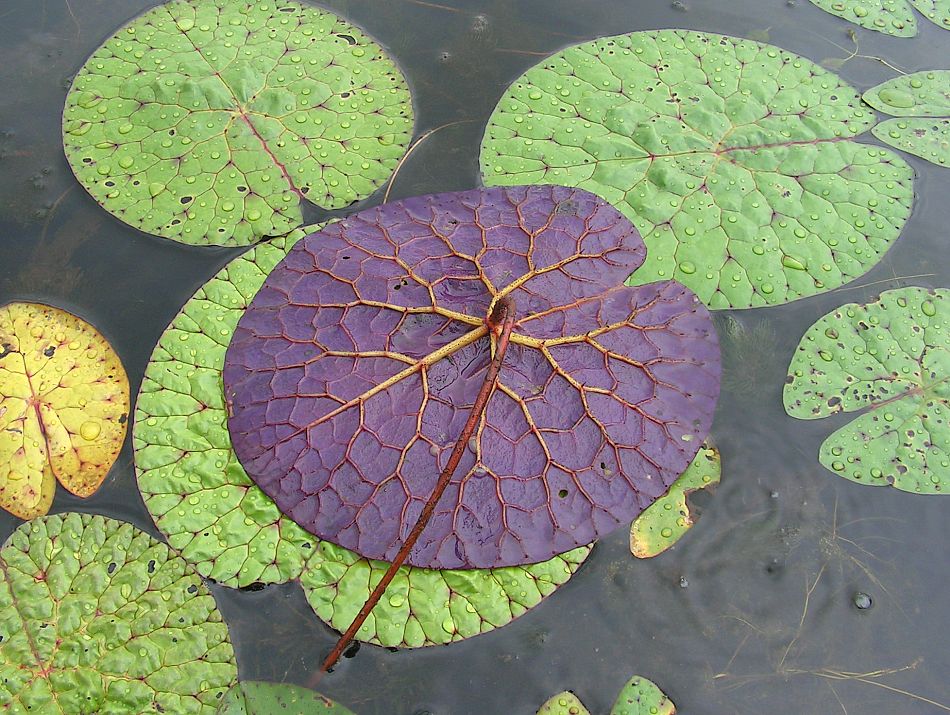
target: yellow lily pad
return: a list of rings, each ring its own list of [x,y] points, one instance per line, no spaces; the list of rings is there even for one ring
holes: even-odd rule
[[[129,406],[129,386],[126,372],[111,345],[92,325],[61,309],[34,303],[15,302],[0,307],[0,507],[25,520],[46,514],[53,500],[56,480],[76,496],[88,497],[98,489],[115,460],[125,437]]]

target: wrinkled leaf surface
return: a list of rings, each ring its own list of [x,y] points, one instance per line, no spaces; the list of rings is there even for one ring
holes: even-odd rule
[[[164,545],[126,523],[88,514],[68,513],[44,517],[19,526],[0,551],[0,707],[18,712],[55,713],[214,713],[220,699],[236,680],[237,673],[228,633],[209,591],[190,567]]]
[[[787,414],[800,419],[816,419],[844,412],[864,411],[855,420],[836,431],[821,446],[819,461],[833,472],[858,483],[879,486],[890,485],[907,492],[926,494],[947,493],[950,482],[950,289],[904,288],[883,292],[877,301],[866,304],[847,304],[818,320],[804,335],[791,362],[783,396]]]
[[[121,361],[109,343],[93,326],[65,311],[45,305],[29,303],[11,303],[0,307],[0,507],[26,520],[47,513],[54,497],[56,480],[76,496],[89,497],[103,483],[124,441],[129,407],[129,383]]]
[[[107,40],[80,69],[68,94],[62,123],[66,156],[79,181],[102,206],[123,221],[146,232],[192,244],[247,245],[264,236],[282,235],[302,224],[301,200],[305,199],[327,209],[341,208],[369,195],[388,178],[407,146],[412,130],[411,102],[404,77],[383,50],[360,30],[327,11],[287,0],[243,4],[226,0],[175,0],[146,11]]]
[[[234,454],[228,432],[221,377],[226,347],[241,315],[272,269],[300,237],[320,227],[311,227],[259,245],[234,260],[195,293],[161,337],[146,370],[136,407],[133,440],[138,485],[146,506],[171,545],[203,575],[229,586],[280,583],[300,577],[307,599],[320,618],[338,630],[346,630],[385,568],[328,542],[320,542],[278,511],[272,500],[249,479]],[[509,622],[539,602],[574,573],[591,549],[582,547],[542,563],[484,571],[438,571],[408,567],[401,569],[386,595],[357,634],[357,639],[391,647],[412,647],[446,643],[482,633]]]
[[[389,647],[414,647],[445,644],[487,632],[510,622],[538,604],[573,575],[590,553],[590,547],[584,546],[539,563],[490,569],[438,570],[415,567],[401,567],[381,600],[357,634],[357,639]],[[349,626],[389,566],[384,562],[370,561],[329,542],[321,542],[304,568],[301,580],[308,602],[321,618],[341,633]]]
[[[718,450],[711,446],[707,440],[687,469],[674,483],[669,492],[651,505],[631,525],[630,546],[632,554],[639,558],[648,558],[658,555],[672,546],[691,528],[695,521],[687,502],[688,495],[695,490],[711,487],[719,483],[721,475],[721,460]]]
[[[709,427],[719,385],[719,350],[708,312],[691,292],[673,281],[638,287],[620,285],[642,262],[645,248],[635,228],[610,206],[584,190],[541,186],[481,190],[408,199],[361,212],[300,241],[271,273],[239,323],[227,353],[224,375],[231,438],[244,469],[286,514],[313,533],[369,558],[391,559],[411,529],[469,413],[492,353],[486,320],[494,300],[507,295],[515,300],[518,320],[501,372],[477,431],[409,563],[432,568],[493,567],[541,561],[590,542],[636,516],[665,491],[690,463]]]
[[[712,308],[743,308],[778,304],[829,290],[860,276],[877,263],[901,231],[913,204],[912,170],[891,151],[851,141],[876,123],[857,92],[835,75],[792,53],[754,41],[682,30],[658,30],[600,39],[565,49],[528,70],[509,87],[492,114],[481,147],[481,168],[486,184],[550,183],[588,188],[614,204],[640,228],[650,252],[633,282],[674,278],[691,288]]]

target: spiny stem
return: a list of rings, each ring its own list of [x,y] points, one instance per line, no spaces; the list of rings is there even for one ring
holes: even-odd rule
[[[510,339],[515,320],[514,300],[506,296],[496,304],[488,321],[490,330],[496,338],[493,356],[478,394],[465,424],[434,489],[411,531],[387,570],[353,621],[338,641],[308,685],[313,688],[319,680],[339,659],[382,596],[398,570],[402,565],[428,523],[440,499],[448,485],[477,426],[493,391]]]

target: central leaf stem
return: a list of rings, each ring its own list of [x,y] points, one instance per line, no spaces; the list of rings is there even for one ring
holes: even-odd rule
[[[510,339],[515,320],[515,308],[513,299],[506,296],[497,302],[486,321],[495,341],[492,359],[486,372],[485,377],[467,420],[433,491],[409,534],[388,569],[374,589],[355,618],[310,681],[309,687],[314,687],[325,672],[332,668],[354,637],[382,596],[398,570],[403,564],[425,528],[450,481],[469,442],[481,418],[495,385]]]

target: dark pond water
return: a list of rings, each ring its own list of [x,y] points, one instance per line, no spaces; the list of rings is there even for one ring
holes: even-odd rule
[[[606,713],[623,682],[634,672],[655,680],[686,714],[933,714],[947,709],[912,696],[950,704],[948,525],[946,500],[854,485],[823,470],[815,457],[823,438],[848,418],[805,423],[785,416],[780,399],[785,370],[798,338],[815,319],[843,302],[870,300],[881,290],[904,285],[950,286],[950,172],[909,157],[918,174],[915,210],[899,241],[878,266],[852,286],[783,307],[718,314],[725,361],[724,390],[713,433],[723,455],[723,483],[714,497],[702,499],[703,518],[675,549],[649,562],[631,558],[624,529],[600,543],[576,577],[533,612],[499,631],[447,647],[395,653],[365,645],[320,684],[323,690],[364,715],[509,713],[531,715],[548,696],[566,687],[576,691],[593,713]],[[60,115],[69,78],[116,27],[153,3],[149,0],[3,0],[0,10],[0,300],[39,300],[62,306],[94,322],[117,347],[136,391],[152,347],[182,303],[238,251],[194,249],[138,233],[102,211],[74,180],[61,153]],[[324,4],[365,28],[393,53],[409,78],[417,108],[417,133],[454,121],[416,150],[395,183],[394,198],[478,185],[477,150],[486,119],[508,82],[550,52],[596,36],[651,28],[682,27],[764,39],[817,61],[850,54],[849,26],[801,0],[686,0],[686,6],[666,0],[532,0],[508,1],[338,0]],[[297,584],[248,593],[215,588],[245,678],[305,682],[336,637],[312,615]],[[99,494],[83,502],[59,491],[53,509],[99,512],[155,532],[137,493],[128,443]],[[919,38],[898,40],[859,30],[860,50],[910,71],[950,65],[950,34],[923,21]],[[895,75],[880,62],[855,57],[839,72],[861,90]],[[870,595],[872,608],[859,611],[852,602],[857,591]],[[3,513],[0,534],[4,539],[18,523]],[[861,677],[834,679],[844,671]]]

